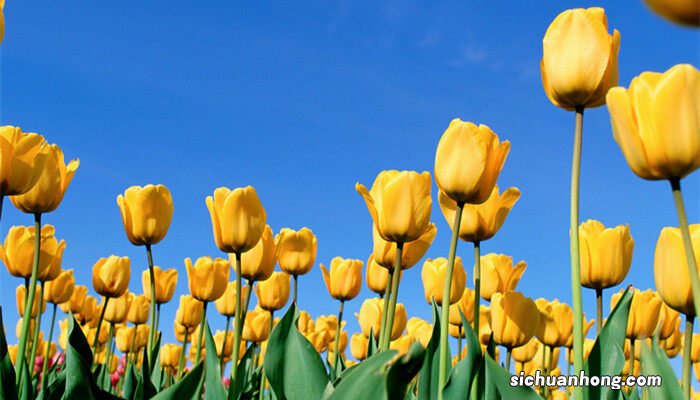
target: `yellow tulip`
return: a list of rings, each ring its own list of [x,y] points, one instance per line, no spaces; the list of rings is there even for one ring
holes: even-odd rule
[[[496,184],[487,200],[480,204],[465,204],[461,218],[459,236],[462,240],[470,242],[479,242],[490,239],[499,231],[510,211],[520,197],[521,193],[519,189],[514,187],[509,188],[501,194],[499,194],[499,189]],[[457,203],[442,192],[439,192],[438,199],[441,211],[451,228],[453,227]]]
[[[35,295],[31,311],[31,318],[36,318],[38,314],[44,312],[46,303],[43,299],[40,285],[36,285],[36,295]],[[24,315],[26,300],[26,288],[23,284],[16,287],[16,302],[18,310],[19,316],[23,316]]]
[[[272,230],[269,225],[266,225],[261,238],[253,248],[245,252],[241,256],[241,276],[246,279],[252,281],[263,281],[269,278],[273,271],[276,261],[276,250]],[[233,266],[235,259],[235,255],[230,255],[230,261]]]
[[[688,26],[700,26],[700,4],[695,0],[645,0],[645,2],[653,11],[667,19],[676,23]]]
[[[662,302],[662,305],[660,309],[659,320],[659,339],[662,340],[666,339],[672,335],[680,323],[680,314]]]
[[[223,351],[223,358],[226,362],[231,359],[232,355],[234,336],[234,332],[229,330],[226,334],[224,331],[217,330],[213,337],[216,349],[217,355],[221,357]]]
[[[332,298],[343,301],[351,300],[359,294],[361,287],[363,261],[354,259],[344,259],[340,257],[336,257],[331,260],[330,267],[330,272],[322,263],[320,266],[326,286]]]
[[[387,286],[389,275],[389,271],[376,262],[372,253],[367,261],[366,276],[366,282],[369,289],[375,293],[380,295],[384,295]]]
[[[185,341],[185,334],[190,335],[194,333],[197,329],[197,326],[190,327],[186,327],[182,325],[177,320],[182,318],[179,315],[182,313],[177,309],[176,315],[176,319],[173,324],[174,332],[177,341],[181,343]]]
[[[228,282],[224,294],[215,301],[215,305],[219,313],[224,316],[231,317],[235,315],[235,311],[237,296],[236,282]],[[241,304],[245,305],[250,291],[250,286],[242,286],[243,295],[241,300]]]
[[[158,266],[154,266],[153,271],[155,286],[156,297],[155,295],[156,304],[163,304],[168,302],[172,299],[178,280],[178,271],[174,268],[163,270]],[[150,274],[149,270],[144,270],[142,274],[142,283],[144,294],[149,299],[151,298],[150,281]]]
[[[617,85],[618,77],[618,56],[620,41],[620,34],[616,29],[611,36],[608,32],[608,22],[604,9],[595,7],[586,9],[582,8],[567,10],[559,14],[547,29],[543,41],[543,57],[540,63],[543,87],[549,99],[554,105],[569,110],[579,107],[598,107],[605,104],[605,95],[610,88]]]
[[[121,195],[117,196],[117,203],[121,212],[122,220],[127,237],[133,245],[149,245],[159,243],[165,236],[171,224],[173,213],[173,201],[169,190],[163,184],[155,185],[149,184],[143,187],[139,186],[131,186]]]
[[[180,300],[179,307],[177,311],[175,321],[181,325],[190,328],[198,326],[202,319],[203,307],[203,303],[197,299],[190,295],[181,295]]]
[[[630,307],[627,325],[626,336],[629,339],[644,339],[652,336],[657,326],[662,301],[658,294],[650,290],[642,291],[634,288],[632,301]],[[612,295],[610,302],[611,310],[614,309],[622,295],[622,291]]]
[[[501,254],[491,253],[481,257],[481,288],[480,295],[482,299],[490,300],[494,293],[503,293],[509,290],[514,290],[522,276],[526,268],[526,262],[520,261],[514,267],[512,257]]]
[[[266,214],[255,189],[250,186],[243,188],[237,188],[233,190],[223,187],[217,188],[213,195],[206,198],[206,203],[210,213],[216,246],[222,251],[228,253],[243,253],[253,248],[261,238],[266,225]]]
[[[90,344],[94,343],[95,337],[98,334],[96,326],[97,324],[97,318],[95,318],[95,325],[94,327],[87,324],[80,326],[86,338]],[[99,332],[98,340],[98,344],[101,346],[105,344],[108,339],[109,327],[107,322],[103,321],[102,325]]]
[[[64,303],[70,300],[73,294],[75,287],[75,281],[72,268],[69,270],[61,271],[59,275],[54,280],[46,282],[44,285],[44,292],[43,294],[44,300],[53,304],[59,304]]]
[[[442,136],[438,144],[435,159],[435,179],[440,191],[456,202],[462,204],[479,204],[485,202],[490,196],[510,150],[510,141],[500,142],[498,136],[486,125],[477,125],[457,119],[452,120],[449,126]]]
[[[691,289],[688,262],[680,228],[666,227],[661,230],[657,243],[654,258],[654,278],[657,290],[662,300],[670,307],[677,311],[686,315],[694,315],[693,295]],[[700,266],[700,224],[691,224],[689,227],[693,251],[696,262]]]
[[[134,296],[133,294],[127,291],[120,297],[110,299],[107,303],[104,318],[107,321],[113,323],[122,323],[126,322],[128,313]],[[102,306],[104,307],[104,301]]]
[[[304,334],[305,338],[309,341],[318,353],[323,353],[321,352],[326,351],[328,343],[331,339],[325,331],[311,331]]]
[[[76,319],[82,324],[89,324],[93,327],[97,325],[97,322],[101,309],[96,298],[89,295],[87,295],[84,300],[79,314],[75,315]]]
[[[376,228],[382,238],[390,242],[405,243],[419,239],[430,227],[430,216],[432,203],[431,194],[431,181],[429,172],[420,173],[413,171],[398,171],[393,170],[379,172],[370,191],[362,184],[356,183],[356,189],[365,201]]]
[[[556,299],[551,302],[542,298],[538,298],[535,302],[540,312],[539,323],[535,333],[538,340],[544,344],[551,347],[560,347],[566,345],[568,338],[572,335],[573,329],[573,312],[570,306],[565,303],[561,303]]]
[[[348,336],[347,331],[343,330],[342,330],[339,336],[339,347],[342,356],[345,351],[348,343]],[[333,332],[333,340],[330,340],[328,344],[328,350],[332,352],[336,351],[335,350],[335,332]],[[346,323],[341,324],[344,326],[345,324]]]
[[[361,361],[367,358],[367,354],[369,343],[369,338],[365,336],[361,333],[354,333],[350,339],[350,349],[352,356]]]
[[[541,353],[541,342],[539,342],[535,336],[525,344],[516,348],[512,349],[513,360],[520,363],[530,362],[536,356]]]
[[[226,289],[230,270],[228,261],[224,259],[220,258],[213,259],[207,256],[198,258],[194,264],[189,257],[185,259],[185,263],[188,279],[188,283],[190,294],[195,298],[201,301],[213,301],[221,297]]]
[[[312,331],[315,331],[315,323],[312,317],[305,311],[301,310],[299,313],[299,317],[297,321],[297,327],[302,334]]]
[[[489,322],[493,333],[493,338],[495,342],[507,348],[513,348],[521,346],[527,343],[537,331],[540,320],[540,313],[535,303],[532,299],[525,297],[522,293],[509,290],[504,293],[495,293],[491,299]]]
[[[401,263],[401,269],[405,270],[410,268],[417,264],[424,256],[431,245],[436,235],[437,231],[435,224],[430,223],[428,228],[418,239],[404,244],[403,247]],[[373,254],[376,262],[383,267],[392,270],[394,269],[396,254],[396,244],[385,240],[380,236],[375,226],[373,226]]]
[[[144,324],[148,321],[150,302],[150,296],[144,295],[137,295],[133,296],[129,309],[127,317],[127,320],[135,325]]]
[[[691,347],[690,356],[691,362],[700,362],[700,334],[696,333],[692,333],[692,343],[693,342]],[[690,332],[684,332],[684,336],[687,334],[691,334]]]
[[[40,177],[34,186],[28,191],[23,194],[9,197],[16,208],[24,212],[33,214],[40,213],[47,213],[56,209],[62,200],[69,185],[79,165],[79,160],[72,160],[66,166],[63,153],[56,144],[44,146],[47,156]]]
[[[29,338],[33,338],[35,329],[36,327],[36,321],[37,320],[34,319],[30,320],[30,322],[28,332],[27,334]],[[22,324],[22,318],[21,318],[17,320],[16,329],[16,334],[17,338],[20,338],[21,334]],[[39,334],[41,335],[44,333],[40,331]]]
[[[178,367],[179,363],[180,356],[183,348],[179,345],[169,343],[164,345],[161,349],[160,354],[160,362],[162,367],[167,368],[174,370]]]
[[[60,309],[66,313],[71,312],[75,314],[80,313],[83,307],[84,302],[87,295],[88,289],[85,285],[75,285],[71,296],[69,300],[65,302],[60,304]]]
[[[268,339],[270,332],[270,312],[260,308],[255,308],[247,313],[245,317],[245,323],[243,324],[242,335],[243,340],[258,343]]]
[[[270,311],[275,311],[284,308],[288,301],[290,293],[290,277],[287,273],[281,272],[274,272],[267,280],[260,282],[255,286],[255,290],[258,300],[258,305],[263,309]]]
[[[291,275],[304,275],[310,271],[315,261],[317,250],[317,238],[309,228],[304,227],[298,231],[287,228],[281,229],[280,233],[276,235],[275,241],[277,261],[283,271]]]
[[[390,349],[398,351],[398,357],[407,353],[410,346],[414,341],[410,336],[405,335],[401,335],[397,339],[390,341]]]
[[[633,172],[642,178],[652,180],[682,178],[700,167],[700,71],[688,64],[681,64],[673,67],[664,73],[644,72],[632,80],[629,89],[618,87],[611,89],[607,97],[609,110],[614,137]]]
[[[593,347],[595,343],[595,339],[584,338],[583,349],[583,355],[584,361],[587,360]],[[570,364],[574,364],[574,355],[573,348],[568,347],[566,351],[566,356],[567,360]],[[555,358],[556,356],[558,360],[558,353],[555,353]],[[584,335],[585,337],[585,332]]]
[[[626,276],[631,266],[634,244],[628,225],[619,225],[614,228],[607,228],[597,220],[588,220],[579,226],[579,235],[581,266],[581,284],[585,287],[600,290],[618,285]]]
[[[122,296],[127,290],[130,279],[130,259],[127,257],[120,257],[112,255],[107,258],[101,258],[93,265],[92,276],[92,281],[93,287],[97,293],[104,296],[113,298]]]
[[[589,331],[596,322],[594,319],[588,320],[586,318],[585,313],[583,316],[583,338],[587,335]],[[573,330],[572,330],[569,335],[565,345],[566,348],[572,349],[573,347]]]
[[[425,260],[421,273],[426,301],[431,305],[434,300],[437,305],[442,306],[443,294],[448,261],[443,257]],[[450,294],[450,305],[458,302],[461,297],[465,287],[467,276],[460,257],[455,258]]]
[[[461,325],[448,324],[448,335],[454,338],[465,338],[466,334]]]
[[[383,308],[383,299],[375,298],[369,298],[364,301],[360,309],[359,314],[356,314],[363,334],[368,337],[370,336],[370,329],[375,336],[375,340],[379,338]],[[391,332],[391,339],[394,340],[398,338],[406,327],[407,319],[407,314],[403,304],[397,302],[396,307],[394,320]]]
[[[459,300],[455,303],[450,305],[449,312],[449,323],[455,325],[462,325],[462,320],[459,313],[461,311],[468,323],[473,323],[474,315],[474,293],[473,289],[467,288],[465,287]]]
[[[7,126],[0,126],[0,154],[2,158],[0,165],[0,196],[11,196],[26,193],[36,184],[42,173],[48,154],[44,137],[35,133],[24,133],[19,127]],[[0,43],[2,40],[2,14],[0,10]]]
[[[33,265],[35,234],[35,227],[12,226],[5,238],[4,245],[0,246],[0,258],[7,268],[9,273],[16,277],[30,278]],[[66,245],[64,240],[58,241],[55,235],[55,228],[48,224],[41,227],[41,245],[37,278],[42,281],[49,281],[55,279],[60,271],[63,253]]]
[[[479,310],[479,330],[477,333],[480,343],[483,347],[489,343],[492,330],[490,324],[490,319],[491,307],[481,304]]]
[[[422,319],[414,317],[407,321],[406,325],[406,329],[407,335],[411,337],[415,341],[420,342],[423,347],[427,347],[428,344],[432,336],[433,328],[432,324]]]
[[[674,358],[680,353],[682,344],[682,335],[680,331],[680,320],[679,318],[676,328],[671,335],[667,339],[660,341],[660,345],[664,350],[669,358]]]
[[[125,353],[133,353],[136,349],[136,345],[134,342],[134,348],[131,348],[132,343],[135,339],[134,338],[134,334],[136,334],[136,326],[126,327],[119,330],[115,333],[116,346],[120,352]]]

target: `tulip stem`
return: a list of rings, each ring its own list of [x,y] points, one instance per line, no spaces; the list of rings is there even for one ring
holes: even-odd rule
[[[114,333],[114,324],[110,321],[109,327],[109,331],[107,345],[107,350],[105,360],[103,367],[105,370],[102,376],[102,379],[99,386],[104,387],[104,380],[105,376],[109,376],[110,374],[111,360],[113,352],[112,345]],[[110,385],[111,388],[111,382]],[[107,378],[110,379],[112,378]]]
[[[31,319],[31,313],[35,296],[41,245],[41,213],[34,213],[35,225],[35,238],[33,260],[32,272],[29,283],[27,300],[25,303],[24,314],[22,320],[22,325],[17,357],[17,363],[15,364],[16,376],[16,385],[19,389],[22,380],[23,372],[23,366],[25,362],[25,356],[28,331]]]
[[[475,284],[474,294],[473,326],[475,333],[479,336],[480,311],[481,289],[481,270],[480,241],[473,241],[474,249],[474,286]]]
[[[105,296],[96,328],[95,335],[92,346],[93,355],[96,357],[100,331],[104,317],[107,307],[108,301],[110,298]]]
[[[583,368],[583,320],[581,284],[579,240],[579,208],[580,174],[582,146],[583,118],[584,106],[576,106],[575,111],[575,126],[572,162],[570,210],[570,249],[572,299],[574,319],[573,329],[574,371],[575,374],[580,374]],[[581,385],[574,387],[574,397],[578,399],[583,398],[583,391]]]
[[[156,292],[154,272],[154,267],[151,244],[145,244],[148,262],[150,285],[150,318],[147,353],[150,364],[151,354],[155,337],[155,330],[157,329],[156,322]]]
[[[156,310],[155,327],[154,342],[156,341],[158,337],[159,327],[160,313],[161,305],[162,304],[158,303],[156,305]]]
[[[185,328],[185,332],[183,338],[181,352],[178,364],[177,374],[176,377],[176,381],[179,381],[182,375],[184,369],[185,363],[185,355],[187,350],[188,336],[187,328]]]
[[[232,360],[230,384],[229,391],[234,390],[235,393],[237,371],[238,367],[238,359],[240,351],[240,347],[242,328],[244,321],[242,317],[242,295],[241,258],[241,252],[236,252],[235,257],[236,285],[236,299],[234,321],[234,339],[232,353]],[[296,305],[296,276],[295,274],[294,295],[294,301]],[[246,297],[250,298],[250,294]]]
[[[339,353],[340,355],[339,348],[340,336],[342,328],[342,322],[344,306],[344,300],[340,300],[340,303],[338,317],[338,325],[336,330],[334,346],[334,357],[333,368],[337,370],[337,365],[339,358]]]
[[[507,349],[506,347],[506,355],[505,366],[506,370],[510,373],[510,366],[511,362],[512,350],[509,346]]]
[[[636,339],[630,339],[630,351],[628,375],[630,376],[634,375],[634,370],[635,350],[635,345]]]
[[[603,324],[603,303],[602,299],[603,289],[599,288],[595,288],[596,295],[597,317],[596,324],[597,330],[597,334],[600,334]]]
[[[224,333],[224,344],[221,348],[225,349],[225,344],[227,340],[229,330],[230,322],[231,317],[227,315],[226,318],[226,323]],[[223,377],[225,366],[225,359],[224,355],[225,351],[222,350],[221,354],[220,355],[220,375],[222,379]]]
[[[463,327],[462,325],[458,325],[458,349],[457,360],[460,361],[461,361],[462,344],[462,335]]]
[[[44,362],[43,362],[41,378],[40,383],[39,390],[43,390],[43,386],[44,386],[46,378],[46,374],[48,367],[48,360],[54,327],[57,307],[57,304],[53,303],[52,315],[51,320],[48,339],[46,345],[46,349],[44,355]]]
[[[33,365],[35,364],[37,347],[38,345],[39,335],[41,328],[41,322],[42,312],[41,308],[42,302],[40,298],[38,305],[39,307],[37,314],[34,333],[32,340],[32,345],[30,351],[30,356],[28,360],[32,365],[30,372],[30,376],[33,372]],[[41,297],[43,296],[44,284],[42,281],[41,283],[39,296]]]
[[[384,337],[387,329],[386,326],[386,322],[387,318],[389,301],[391,293],[391,286],[393,279],[395,269],[389,270],[389,274],[387,283],[385,287],[384,295],[382,299],[382,315],[379,334],[379,344],[381,345],[384,341]],[[378,332],[374,332],[375,335]]]
[[[694,316],[692,315],[686,315],[685,331],[684,336],[683,358],[682,365],[682,387],[685,399],[689,400],[691,393],[691,358],[693,334]]]
[[[264,400],[264,393],[266,377],[264,368],[264,364],[263,364],[263,368],[261,369],[261,373],[258,400]],[[273,327],[274,327],[274,310],[270,310],[270,335],[271,335]],[[263,359],[263,363],[264,363],[264,357]]]
[[[550,351],[550,347],[546,345],[544,345],[544,358],[543,367],[544,371],[545,379],[550,375],[551,361],[551,353],[548,357],[547,354],[549,349]],[[543,384],[544,398],[548,398],[549,392],[549,388],[546,384],[546,380],[544,386]]]
[[[207,306],[209,302],[205,301],[203,303],[203,310],[202,317],[199,329],[199,335],[197,338],[197,350],[196,354],[195,365],[199,363],[201,355],[201,351],[205,326],[206,322],[206,316]]]
[[[396,244],[396,256],[391,284],[391,291],[387,313],[387,318],[386,322],[384,340],[381,346],[381,350],[389,350],[393,330],[393,325],[398,294],[401,272],[401,267],[403,248],[404,243],[398,242]]]
[[[293,275],[293,301],[296,307],[297,306],[298,307],[297,299],[298,287],[298,275],[294,274]]]
[[[129,367],[134,360],[136,352],[134,348],[135,348],[135,344],[138,330],[138,324],[135,324],[133,329],[134,329],[130,346],[127,352],[126,357],[126,363],[125,370],[128,374]]]
[[[683,239],[684,246],[688,265],[695,311],[695,315],[700,315],[700,279],[698,275],[698,267],[696,263],[690,234],[688,225],[688,221],[685,209],[684,202],[681,190],[680,178],[671,178],[670,181],[674,199],[675,206]]]

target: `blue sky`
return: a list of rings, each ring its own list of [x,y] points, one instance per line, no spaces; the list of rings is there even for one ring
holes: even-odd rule
[[[542,91],[539,69],[542,37],[549,23],[565,8],[605,6],[611,27],[621,31],[620,84],[625,86],[643,70],[663,71],[678,63],[698,64],[698,32],[675,26],[650,13],[641,2],[501,2],[330,2],[209,4],[188,2],[6,2],[6,37],[0,48],[0,121],[41,133],[64,149],[67,158],[80,158],[81,165],[60,208],[44,218],[67,243],[63,267],[75,269],[78,282],[89,285],[92,265],[98,258],[114,254],[132,257],[132,291],[141,292],[140,272],[146,268],[145,250],[127,242],[115,198],[132,184],[164,183],[173,193],[175,212],[169,235],[153,249],[156,264],[180,270],[177,295],[188,292],[183,258],[221,254],[214,244],[205,199],[217,186],[256,186],[275,233],[282,227],[310,227],[319,238],[317,265],[337,256],[367,259],[372,247],[371,219],[353,184],[358,181],[370,186],[381,169],[433,170],[434,148],[452,118],[487,124],[513,147],[499,182],[500,187],[518,186],[523,194],[497,237],[483,244],[483,251],[504,253],[529,263],[518,289],[533,297],[557,298],[570,302],[568,228],[570,163],[574,114],[553,107]],[[612,136],[606,107],[585,112],[580,221],[595,217],[608,226],[629,223],[636,243],[631,271],[624,284],[653,289],[653,251],[660,228],[677,223],[668,183],[643,181],[630,171]],[[318,266],[300,280],[300,305],[314,316],[337,313],[337,302],[328,297]],[[419,265],[405,273],[399,296],[410,314],[430,319],[430,309],[425,303]],[[0,269],[1,302],[9,328],[15,325],[14,287],[21,282]],[[450,231],[435,202],[432,218],[439,230],[428,257],[447,256]],[[700,183],[697,173],[683,181],[690,220],[698,223]],[[7,201],[0,231],[3,236],[11,225],[32,224],[32,218],[17,211]],[[165,306],[161,320],[166,339],[172,339],[171,323],[178,301]],[[472,246],[461,242],[457,253],[471,266]],[[584,289],[585,311],[594,316],[594,294]],[[348,317],[360,309],[359,298],[345,306]],[[223,330],[223,318],[211,313],[210,324]],[[348,319],[350,333],[359,329],[355,318]],[[371,295],[364,287],[360,298]]]

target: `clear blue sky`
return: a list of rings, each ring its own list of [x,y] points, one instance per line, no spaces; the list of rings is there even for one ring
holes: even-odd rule
[[[420,2],[319,2],[218,5],[188,2],[62,2],[8,1],[5,7],[6,37],[1,47],[1,122],[44,134],[50,142],[60,144],[69,159],[79,157],[82,163],[60,208],[43,219],[57,226],[57,236],[67,241],[63,267],[75,269],[78,282],[89,285],[92,265],[98,258],[114,254],[132,257],[132,291],[142,292],[140,274],[146,267],[145,249],[132,246],[125,238],[115,198],[132,184],[164,183],[173,193],[175,212],[169,235],[154,248],[155,264],[180,270],[177,295],[188,292],[183,258],[221,254],[214,245],[205,199],[217,186],[256,186],[273,228],[309,226],[318,236],[318,262],[328,263],[333,256],[366,259],[371,250],[371,219],[353,184],[358,181],[370,186],[381,169],[433,170],[434,150],[443,131],[454,117],[489,125],[513,146],[499,183],[501,187],[518,186],[523,194],[498,236],[483,245],[484,252],[503,252],[529,264],[518,289],[530,296],[570,300],[568,216],[573,114],[554,107],[542,92],[539,69],[542,37],[549,23],[564,9],[600,5],[606,8],[611,27],[621,31],[620,84],[625,86],[643,70],[663,71],[680,62],[698,64],[698,32],[675,26],[650,13],[641,2],[511,2],[450,2],[426,5]],[[632,268],[624,284],[653,288],[653,251],[660,228],[677,223],[668,183],[642,181],[629,170],[613,138],[605,107],[585,112],[580,220],[596,218],[608,226],[629,222],[636,243]],[[328,296],[318,266],[301,279],[300,305],[313,315],[337,313],[337,303]],[[430,311],[424,299],[419,264],[404,275],[399,297],[411,314],[430,319]],[[0,303],[5,309],[8,332],[13,332],[16,315],[14,288],[20,281],[0,269]],[[446,256],[450,231],[435,202],[432,220],[439,226],[429,257]],[[691,222],[699,222],[700,180],[697,173],[683,182]],[[33,223],[7,201],[0,236],[12,225]],[[162,326],[168,340],[178,300],[164,307]],[[359,298],[346,306],[351,334],[359,329],[353,313],[360,309]],[[594,293],[584,289],[585,311],[594,316]],[[462,242],[457,253],[471,266],[472,247]],[[223,318],[210,313],[211,324],[222,330]],[[360,297],[371,295],[364,287]]]

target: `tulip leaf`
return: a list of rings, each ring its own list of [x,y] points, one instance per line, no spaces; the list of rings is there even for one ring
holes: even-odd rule
[[[420,399],[437,399],[439,387],[439,368],[440,356],[439,352],[440,338],[440,316],[436,305],[433,301],[433,331],[429,342],[426,348],[425,357],[422,367],[418,375],[417,390],[418,388],[417,397]]]
[[[32,383],[31,376],[29,370],[28,364],[24,363],[22,366],[22,375],[23,373],[22,385],[20,389],[20,400],[27,400],[34,399],[34,395],[33,390],[34,386]]]
[[[66,381],[65,386],[64,399],[77,399],[86,400],[95,398],[96,386],[93,380],[93,376],[90,370],[90,366],[93,362],[93,357],[88,342],[71,313],[68,323],[68,335],[65,364]]]
[[[512,376],[509,371],[498,365],[494,359],[490,355],[484,357],[486,376],[486,381],[492,383],[500,395],[502,399],[536,400],[541,400],[541,398],[532,388],[525,386],[511,386],[511,379]],[[490,398],[488,394],[486,398]]]
[[[264,362],[264,371],[278,400],[285,400],[320,399],[329,383],[328,376],[322,360],[311,343],[298,331],[295,322],[297,318],[296,307],[293,303],[282,319],[273,329],[270,336]]]
[[[214,400],[227,398],[227,394],[222,383],[221,376],[219,358],[217,355],[216,345],[212,336],[208,322],[205,321],[205,344],[206,348],[205,363],[205,378],[206,390],[204,394],[204,400],[210,399]]]
[[[388,393],[388,399],[399,399],[404,398],[409,385],[421,368],[425,358],[425,349],[418,343],[414,342],[409,348],[406,354],[397,360],[389,369],[387,373],[387,381],[386,385]]]
[[[129,367],[125,374],[123,386],[123,395],[125,399],[130,400],[143,400],[143,393],[142,386],[140,380],[135,371],[133,364],[129,364]]]
[[[143,397],[144,399],[148,399],[156,395],[158,392],[156,388],[151,379],[152,367],[155,364],[149,360],[147,345],[143,350],[143,361],[141,365],[141,382]],[[158,339],[154,348],[151,353],[151,355],[155,354],[154,359],[158,357],[159,343]]]
[[[371,326],[370,329],[368,341],[367,358],[368,358],[375,354],[379,351],[378,348],[378,344],[376,339],[374,335],[373,329]]]
[[[50,380],[47,381],[46,384],[39,393],[38,400],[57,400],[61,399],[65,390],[65,373],[62,371],[53,375]]]
[[[481,357],[481,347],[477,336],[472,327],[466,319],[459,308],[459,313],[462,321],[462,325],[464,330],[467,349],[465,358],[459,361],[451,371],[443,391],[443,400],[451,400],[464,399],[466,394],[470,393],[471,389],[472,383],[478,371]]]
[[[328,395],[327,400],[348,399],[387,399],[386,382],[386,371],[389,363],[397,354],[397,350],[386,350],[378,353],[366,359],[362,362],[346,370],[338,379],[334,390]]]
[[[2,316],[2,307],[0,307],[0,400],[14,400],[18,398],[15,383],[16,376],[8,351]]]
[[[236,374],[236,379],[231,381],[229,389],[228,400],[236,400],[240,399],[248,386],[252,386],[250,382],[252,378],[248,375],[251,368],[253,358],[255,351],[255,346],[249,346],[239,362]]]
[[[588,376],[619,375],[623,369],[625,361],[624,348],[628,316],[633,294],[628,288],[623,294],[611,313],[597,338],[586,362],[584,368]],[[583,386],[584,399],[613,399],[617,391],[607,386]]]
[[[642,341],[641,357],[643,373],[649,380],[653,376],[660,377],[662,385],[655,386],[649,385],[647,388],[652,399],[683,399],[683,394],[681,388],[665,353],[658,345],[658,337],[654,337],[651,347],[644,341]]]
[[[204,362],[200,362],[183,378],[172,386],[164,390],[153,397],[152,400],[179,400],[194,399],[198,390],[202,383],[204,368]]]

